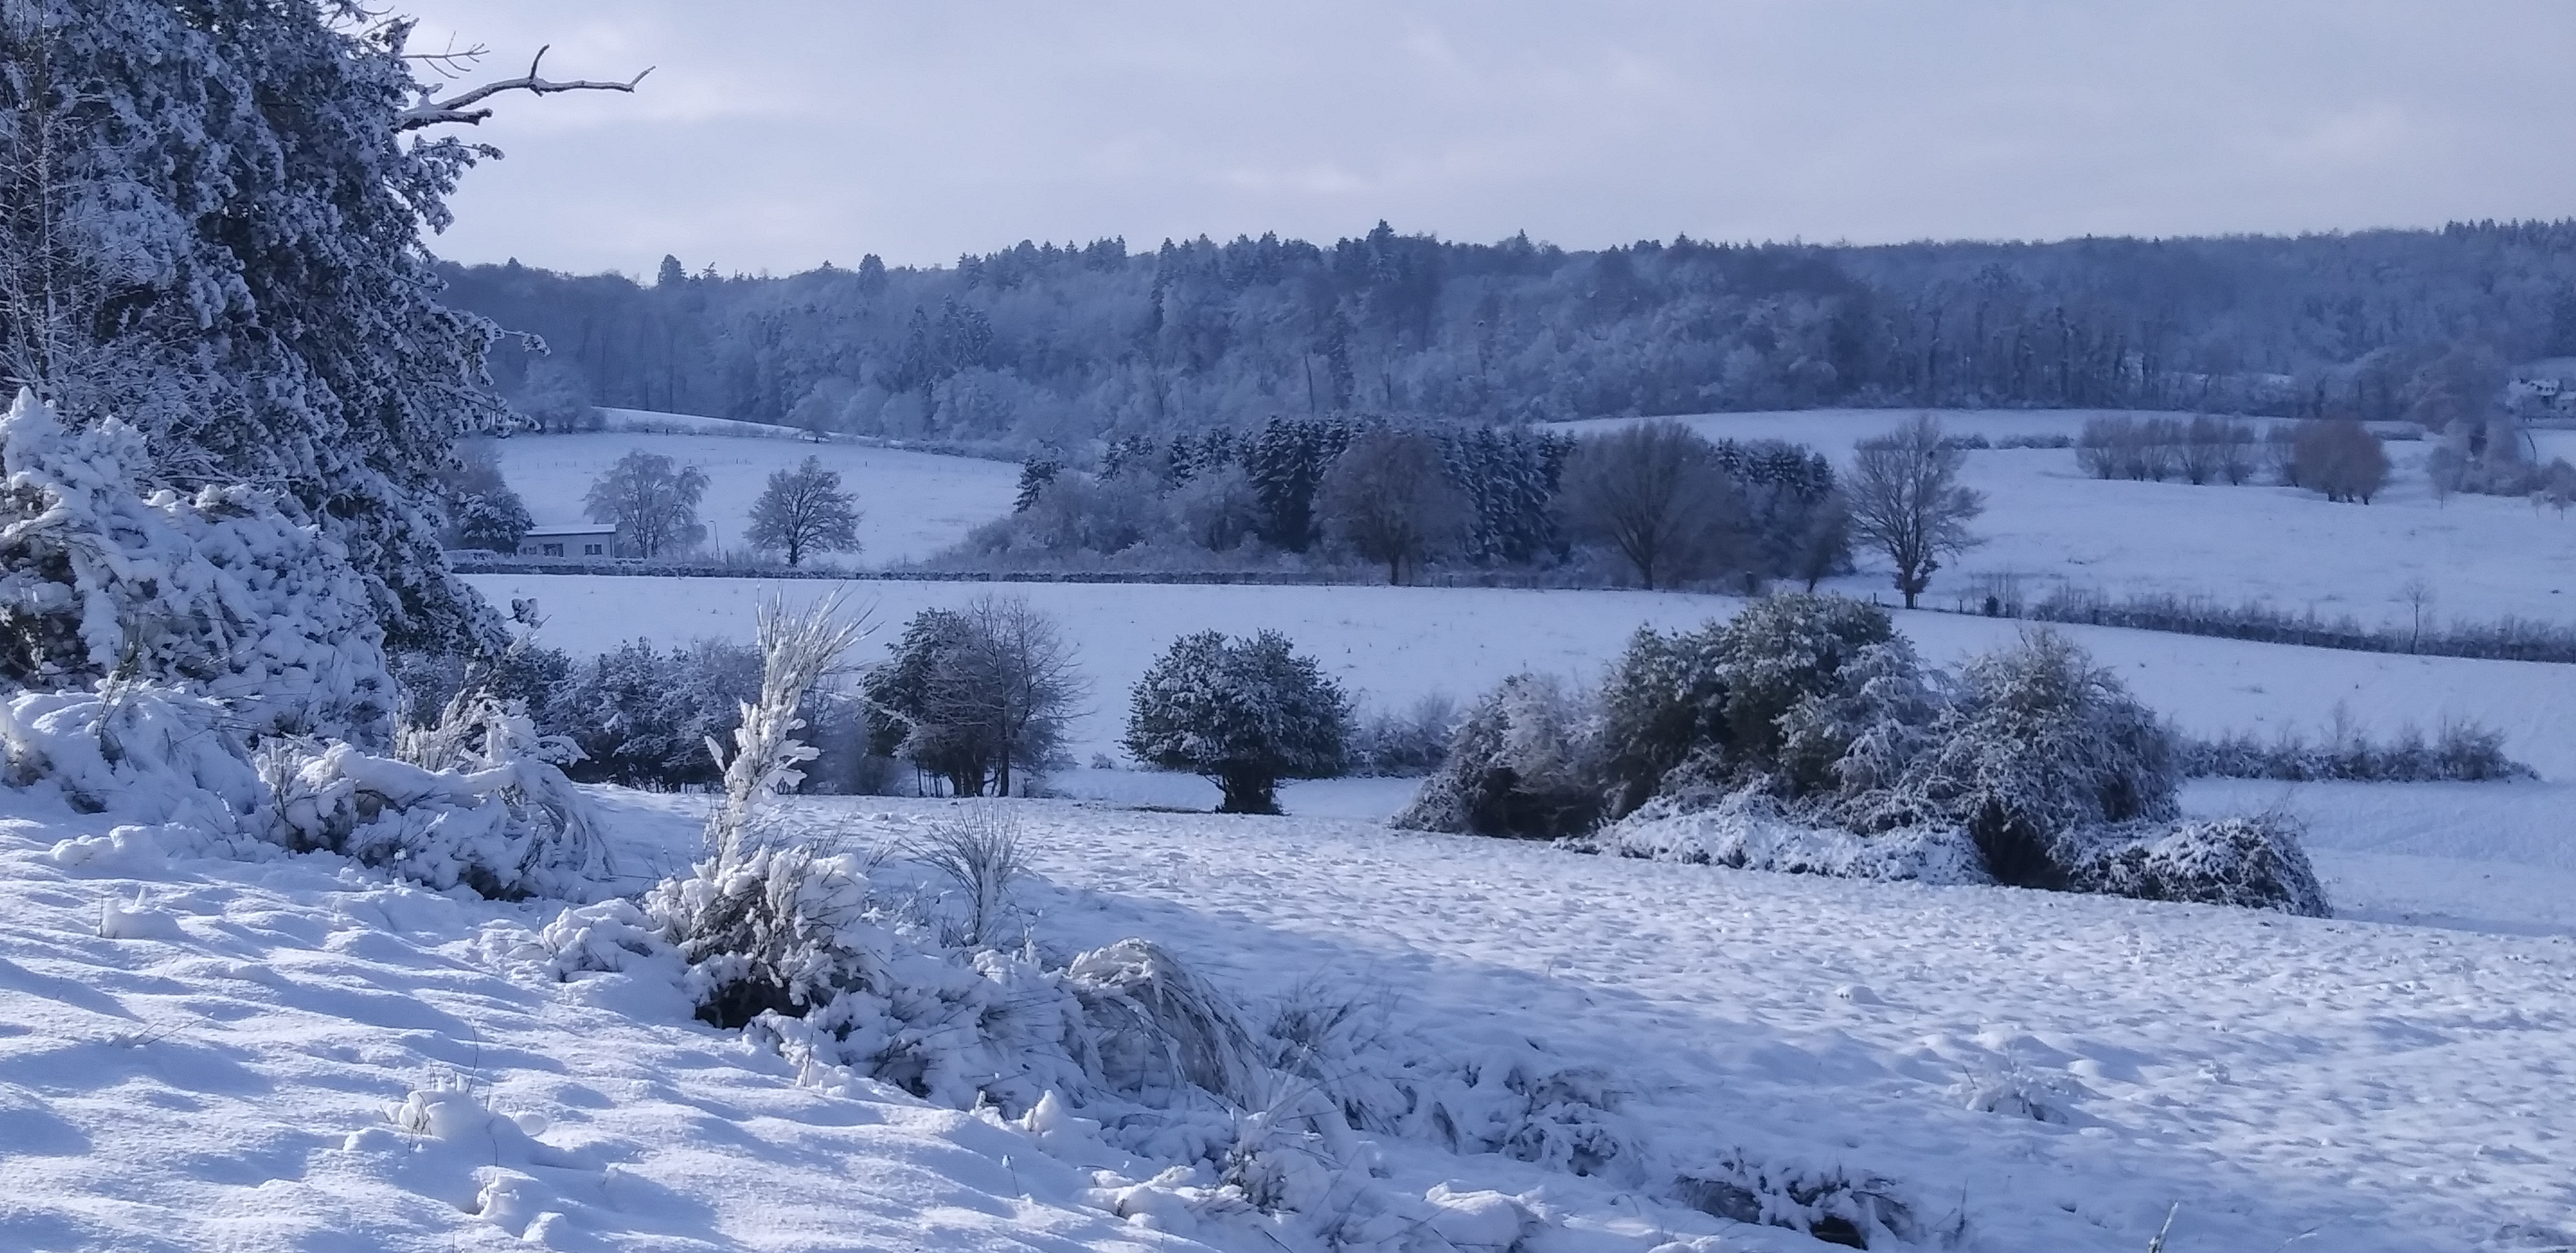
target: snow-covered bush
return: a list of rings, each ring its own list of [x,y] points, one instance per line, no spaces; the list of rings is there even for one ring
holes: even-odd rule
[[[0,704],[0,749],[4,749],[11,786],[52,785],[77,811],[110,813],[146,824],[175,824],[214,837],[263,834],[271,797],[232,724],[229,708],[204,696],[160,686],[109,680],[88,691],[22,692]]]
[[[578,780],[666,788],[717,783],[719,770],[705,748],[710,739],[725,740],[739,727],[740,709],[759,692],[760,658],[754,649],[731,641],[704,639],[663,652],[644,640],[631,641],[576,668],[545,704],[550,731],[567,735],[583,750],[583,760],[571,771]]]
[[[390,733],[394,691],[366,586],[335,541],[283,511],[272,493],[248,485],[208,486],[189,494],[145,487],[153,463],[142,434],[110,417],[80,431],[66,429],[49,407],[22,390],[0,428],[0,678],[37,691],[84,690],[106,678],[138,680],[222,701],[231,726],[244,735],[312,734],[378,745]]]
[[[1137,759],[1165,769],[1186,770],[1208,778],[1222,789],[1221,813],[1276,813],[1275,783],[1282,778],[1330,777],[1344,769],[1351,703],[1336,682],[1324,675],[1313,658],[1296,655],[1285,636],[1266,630],[1240,643],[1212,630],[1178,638],[1135,685],[1124,744]]]
[[[463,886],[490,898],[544,896],[580,900],[597,895],[614,869],[586,799],[559,767],[578,752],[561,739],[540,736],[523,711],[486,693],[472,692],[454,698],[439,724],[405,733],[396,758],[372,756],[345,742],[301,751],[283,745],[270,757],[278,837],[292,849],[333,851],[438,888]]]
[[[2270,909],[2312,917],[2326,917],[2332,912],[2300,842],[2302,833],[2295,820],[2276,815],[2184,822],[2167,827],[2128,827],[2081,834],[2073,841],[2074,855],[2064,858],[2067,889],[2138,898]]]
[[[2011,647],[1973,659],[1961,672],[1955,693],[1931,731],[1932,743],[1906,770],[1898,789],[1937,807],[1970,832],[1995,880],[2020,887],[2070,887],[2068,853],[2059,846],[2063,837],[2090,828],[2139,820],[2169,820],[2175,816],[2179,772],[2171,732],[2116,679],[2060,634],[2038,629]]]
[[[766,1012],[800,1016],[844,993],[870,986],[870,976],[890,950],[890,935],[871,922],[868,868],[856,855],[824,856],[805,846],[786,845],[745,850],[728,859],[709,858],[690,874],[663,881],[644,898],[645,915],[688,965],[687,991],[703,1019],[717,1026],[740,1027]]]
[[[952,938],[954,943],[981,947],[997,941],[1011,883],[1028,872],[1016,811],[999,805],[979,803],[947,816],[910,846],[913,858],[949,879],[966,898],[967,917]]]
[[[1896,635],[1885,610],[1844,597],[1780,594],[1754,602],[1735,618],[1669,637],[1642,629],[1613,669],[1600,695],[1606,798],[1613,817],[1634,812],[1655,797],[1689,793],[1709,800],[1756,785],[1789,796],[1825,795],[1871,782],[1896,768],[1889,755],[1912,747],[1906,728],[1929,721],[1935,703],[1909,644]],[[1842,765],[1857,745],[1866,751],[1846,777]]]
[[[1585,698],[1554,677],[1527,673],[1510,677],[1471,708],[1452,737],[1446,758],[1391,824],[1401,828],[1529,838],[1555,838],[1587,831],[1600,817],[1603,793],[1594,728]]]
[[[1656,801],[1624,821],[1575,843],[1583,851],[1765,871],[1940,884],[1992,883],[1979,848],[1959,826],[1935,821],[1912,823],[1866,833],[1822,821],[1812,810],[1791,807],[1759,790],[1744,790],[1721,797],[1712,805],[1695,809]]]
[[[1354,717],[1347,755],[1352,774],[1377,777],[1402,777],[1428,775],[1442,764],[1460,719],[1454,700],[1437,693],[1422,697],[1403,710],[1372,709]]]

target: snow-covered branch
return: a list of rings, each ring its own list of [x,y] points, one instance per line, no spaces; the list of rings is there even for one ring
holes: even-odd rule
[[[558,82],[541,78],[538,72],[543,57],[551,45],[539,49],[525,76],[483,84],[441,101],[425,94],[420,102],[396,115],[397,132],[450,123],[477,124],[494,113],[492,107],[476,107],[493,96],[512,91],[526,91],[535,95],[591,90],[630,92],[651,72],[651,66],[625,82],[580,80]]]

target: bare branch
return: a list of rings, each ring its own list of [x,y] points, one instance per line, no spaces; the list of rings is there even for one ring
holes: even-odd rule
[[[538,69],[550,45],[539,48],[526,76],[483,84],[445,100],[432,100],[425,95],[421,102],[396,115],[396,132],[454,123],[476,125],[495,112],[491,107],[475,107],[483,101],[509,91],[525,91],[535,95],[588,90],[630,92],[653,70],[651,66],[624,83],[581,80],[558,82],[539,78]]]
[[[399,59],[426,65],[443,78],[452,78],[462,73],[467,66],[477,63],[490,53],[488,45],[478,43],[460,50],[454,47],[452,38],[448,49],[439,53],[403,53]]]

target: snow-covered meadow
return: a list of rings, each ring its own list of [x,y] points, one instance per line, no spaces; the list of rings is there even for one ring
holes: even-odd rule
[[[2099,628],[2066,630],[2158,712],[2194,734],[2485,722],[2540,781],[2418,785],[2196,781],[2182,797],[2188,814],[2294,814],[2337,918],[1986,888],[1847,881],[1578,854],[1540,844],[1391,831],[1409,780],[1330,780],[1287,787],[1285,819],[1149,811],[1209,805],[1213,789],[1190,777],[1076,768],[1043,800],[784,799],[774,830],[890,859],[864,877],[895,908],[936,920],[956,910],[948,888],[913,858],[927,833],[970,812],[1015,815],[1032,864],[1005,902],[1008,954],[908,951],[903,977],[994,989],[1134,937],[1160,946],[1261,1030],[1331,1018],[1318,1085],[1408,1103],[1316,1156],[1255,1161],[1261,1128],[1312,1091],[1236,1110],[1222,1162],[1046,1104],[1022,1116],[941,1107],[784,1038],[699,1023],[670,951],[555,901],[497,902],[419,888],[378,867],[75,812],[46,785],[0,795],[0,1248],[1318,1250],[1400,1253],[1723,1253],[1832,1247],[1786,1227],[1852,1213],[1868,1247],[2029,1251],[2356,1249],[2531,1253],[2576,1245],[2576,1188],[2561,1164],[2576,1125],[2564,1088],[2576,1013],[2576,667],[2343,652]],[[918,609],[1021,594],[1060,622],[1093,689],[1068,738],[1078,759],[1115,750],[1128,688],[1176,634],[1280,629],[1372,706],[1473,695],[1521,669],[1593,678],[1638,627],[1689,628],[1742,607],[1733,597],[1610,591],[481,576],[469,580],[495,602],[534,597],[545,644],[588,655],[630,639],[749,638],[760,605],[840,596],[878,622],[865,661]],[[2402,514],[2403,492],[2365,511],[2278,491],[2091,482],[2063,451],[1992,452],[1969,462],[1994,500],[1988,553],[2095,545],[2142,590],[2290,587],[2325,574],[2264,565],[2264,538]],[[635,440],[736,457],[746,487],[810,451],[875,467],[929,537],[944,479],[910,479],[913,454],[766,439],[631,432],[512,440],[513,481],[560,506]],[[683,872],[699,857],[706,799],[592,788],[621,891]],[[2011,641],[2019,623],[1899,610],[1896,625],[1940,666]],[[2421,525],[2345,574],[2485,569]],[[961,1065],[1028,1004],[1008,998],[904,1044]],[[2509,561],[2442,600],[2519,613]],[[2202,544],[2210,585],[2154,546],[2149,516]],[[1263,1212],[1219,1183],[1264,1178],[1303,1205]],[[932,457],[993,476],[971,522],[1007,507],[1009,466]],[[2206,526],[2182,501],[2253,502]],[[2524,543],[2522,515],[2490,510],[2499,542]],[[2021,531],[2011,501],[2064,493]]]
[[[2072,449],[1987,449],[1969,453],[1962,482],[1986,494],[1986,512],[1972,527],[1986,542],[1934,576],[1927,598],[1936,604],[1973,600],[1990,576],[2012,576],[2032,600],[2061,585],[2113,595],[2171,594],[2233,604],[2261,600],[2287,611],[2404,625],[2414,617],[2406,586],[2420,577],[2431,591],[2430,619],[2483,622],[2509,615],[2552,622],[2576,621],[2576,521],[2520,499],[2462,495],[2437,500],[2422,471],[2426,441],[2390,441],[2391,482],[2369,505],[2330,503],[2314,492],[2265,484],[2238,486],[2094,479],[2079,469]],[[1900,410],[1814,411],[1702,415],[1679,419],[1710,439],[1777,439],[1806,444],[1841,463],[1854,442],[1883,433],[1909,414]],[[1935,413],[1948,433],[1997,441],[2018,436],[2078,435],[2087,419],[2105,416],[2170,417],[2105,411],[1979,410]],[[1830,585],[1856,595],[1885,590],[1887,579],[1864,553],[1861,573]],[[2535,432],[2543,457],[2576,452],[2576,432]],[[1629,420],[1607,419],[1561,425],[1573,433],[1610,429]]]
[[[862,547],[853,564],[870,567],[925,557],[958,542],[973,527],[1010,510],[1019,470],[1009,463],[839,442],[820,443],[733,433],[671,434],[667,424],[684,420],[682,415],[643,415],[637,420],[650,429],[551,435],[518,435],[495,442],[506,481],[522,496],[538,526],[584,522],[584,500],[592,484],[619,458],[637,449],[702,469],[710,480],[698,514],[711,528],[710,543],[716,548],[741,547],[751,508],[773,472],[793,468],[810,456],[842,476],[842,488],[853,495],[861,512],[859,535]]]
[[[1036,863],[1011,905],[1034,947],[1056,955],[1146,935],[1254,1014],[1319,1002],[1360,1016],[1366,1064],[1468,1075],[1446,1098],[1459,1119],[1538,1119],[1614,1153],[1589,1174],[1393,1134],[1369,1137],[1373,1197],[1409,1249],[1600,1253],[1824,1249],[1804,1235],[1690,1209],[1658,1175],[1749,1166],[1782,1178],[1854,1181],[1911,1237],[1871,1230],[1872,1247],[2138,1251],[2172,1217],[2165,1249],[2266,1250],[2303,1237],[2351,1250],[2532,1250],[2563,1246],[2576,1197],[2560,1164],[2576,1120],[2563,1096],[2566,1040],[2576,1024],[2576,942],[2001,890],[1848,882],[1570,855],[1538,845],[1392,832],[1366,822],[1156,814],[1016,801]],[[48,1249],[1279,1249],[1279,1236],[1243,1214],[1185,1204],[1191,1179],[1109,1149],[1080,1123],[957,1113],[695,1022],[677,988],[647,968],[562,982],[537,934],[558,907],[481,902],[407,887],[325,855],[247,862],[199,859],[23,793],[0,824],[0,1123],[8,1129],[0,1246]],[[956,808],[946,801],[795,801],[791,817],[852,846],[895,845]],[[699,806],[690,798],[607,793],[609,824],[629,865],[693,854]],[[1545,1112],[1501,1082],[1549,1084]]]

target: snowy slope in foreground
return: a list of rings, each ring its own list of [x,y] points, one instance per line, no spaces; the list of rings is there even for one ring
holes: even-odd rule
[[[1022,801],[1044,878],[1018,894],[1035,943],[1053,953],[1148,935],[1255,1009],[1316,986],[1382,1014],[1381,1037],[1454,1064],[1562,1072],[1615,1094],[1601,1124],[1683,1163],[1745,1157],[1781,1169],[1875,1177],[1924,1224],[1921,1244],[2009,1253],[2139,1249],[2177,1206],[2168,1250],[2269,1250],[2306,1232],[2340,1250],[2531,1250],[2563,1245],[2576,1194],[2559,1162],[2576,1123],[2563,1083],[2576,1058],[2576,943],[2008,891],[1838,882],[1594,858],[1504,842],[1406,835],[1346,822],[1133,814]],[[49,853],[54,841],[101,827],[12,793],[0,849],[0,1248],[1145,1249],[1201,1247],[1113,1217],[1090,1177],[1016,1132],[835,1073],[807,1075],[690,1019],[675,993],[635,976],[551,983],[529,942],[551,910],[459,901],[398,887],[318,856],[256,864]],[[1651,1181],[1576,1177],[1505,1157],[1385,1141],[1380,1179],[1415,1197],[1499,1189],[1536,1218],[1523,1253],[1641,1253],[1673,1238],[1700,1252],[1826,1248],[1786,1231],[1731,1223],[1658,1201]],[[697,830],[688,799],[612,793],[610,818],[633,863],[683,857]],[[862,845],[918,831],[940,802],[797,802],[803,817]],[[1279,1253],[1266,1239],[1219,1239],[1216,1247]],[[1503,1248],[1461,1236],[1425,1250]]]
[[[994,593],[1021,595],[1059,619],[1093,688],[1087,714],[1074,720],[1071,737],[1078,760],[1115,749],[1131,686],[1175,636],[1193,630],[1281,630],[1358,696],[1394,708],[1436,692],[1465,702],[1521,669],[1595,680],[1640,625],[1679,630],[1734,613],[1743,602],[1727,597],[1663,593],[1364,586],[1305,587],[869,582],[837,585],[853,607],[874,606],[879,632],[855,657],[872,662],[914,612]],[[2064,631],[2118,672],[2140,697],[2194,734],[2319,732],[2340,704],[2357,725],[2386,733],[2408,722],[2428,731],[2446,718],[2479,720],[2504,733],[2508,751],[2550,778],[2576,778],[2576,667],[2344,652],[2115,629],[2070,627]],[[496,604],[533,595],[549,618],[541,642],[586,657],[643,635],[669,646],[703,634],[749,642],[758,605],[773,594],[799,606],[837,586],[820,582],[479,574],[466,579]],[[1894,619],[1930,661],[1944,665],[2014,640],[2022,624],[1948,614],[1898,611]]]
[[[1142,1250],[1185,1247],[1073,1201],[1090,1178],[1035,1151],[1025,1138],[868,1081],[806,1083],[771,1053],[696,1025],[677,990],[608,982],[566,986],[545,980],[530,941],[554,908],[500,906],[404,888],[322,856],[251,865],[113,854],[65,869],[45,853],[61,837],[100,831],[6,794],[16,818],[0,821],[0,1249],[192,1253],[203,1250],[734,1249]]]

